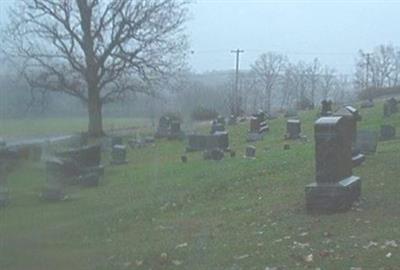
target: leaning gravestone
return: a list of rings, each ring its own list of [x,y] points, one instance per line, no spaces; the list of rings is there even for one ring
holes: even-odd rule
[[[356,147],[356,148],[360,153],[365,154],[371,154],[376,152],[378,140],[378,137],[376,132],[365,130],[360,130],[357,132]]]
[[[285,139],[293,140],[298,139],[301,137],[301,124],[300,120],[296,119],[291,119],[287,120],[287,126],[286,124],[287,130],[287,131],[285,135]]]
[[[394,126],[390,125],[381,125],[380,130],[380,139],[383,140],[389,140],[395,138],[396,134],[396,130]]]
[[[111,155],[112,158],[111,163],[113,165],[119,165],[126,164],[127,162],[126,158],[127,152],[126,146],[124,145],[115,145],[112,150]]]
[[[349,119],[341,116],[332,116],[330,117],[323,117],[317,120],[314,127],[315,136],[316,170],[315,183],[305,186],[306,207],[308,211],[331,212],[345,210],[349,209],[354,202],[360,197],[361,191],[361,181],[359,177],[352,175],[352,142],[348,123]]]
[[[65,166],[64,162],[60,159],[56,158],[46,160],[46,184],[45,188],[41,191],[41,198],[48,201],[58,201],[63,200],[67,198],[65,190],[65,182],[67,182],[65,178],[67,176],[65,172]]]

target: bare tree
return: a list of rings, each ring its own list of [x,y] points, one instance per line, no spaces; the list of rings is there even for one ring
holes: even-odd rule
[[[252,66],[252,70],[262,84],[264,89],[266,100],[267,101],[266,108],[267,112],[271,113],[272,95],[272,91],[283,71],[287,62],[287,58],[280,54],[269,52],[270,53],[263,54],[258,58]]]
[[[158,76],[166,75],[179,67],[186,48],[186,39],[183,33],[183,26],[187,16],[186,2],[175,0],[115,0],[111,1],[101,0],[22,0],[16,3],[17,7],[10,11],[11,22],[5,33],[5,52],[23,61],[23,73],[30,86],[35,89],[44,89],[48,91],[63,92],[78,98],[87,105],[89,118],[89,135],[98,136],[103,135],[102,122],[102,106],[107,103],[122,99],[128,91],[145,92],[150,87],[142,87]]]
[[[322,99],[323,99],[327,100],[332,91],[335,89],[335,86],[337,82],[335,72],[335,70],[326,66],[325,67],[323,71],[322,76],[320,76],[321,92]]]

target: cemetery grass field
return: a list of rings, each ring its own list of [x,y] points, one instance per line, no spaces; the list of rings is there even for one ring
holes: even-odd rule
[[[98,188],[69,189],[70,200],[57,203],[44,203],[37,198],[45,179],[43,163],[24,163],[9,176],[12,204],[0,211],[0,270],[91,269],[257,269],[360,269],[400,269],[400,231],[400,180],[400,139],[379,143],[377,153],[368,156],[365,163],[352,172],[362,178],[362,201],[348,212],[330,215],[308,215],[305,210],[304,186],[314,181],[314,157],[313,124],[316,119],[316,111],[300,113],[303,132],[310,142],[290,141],[290,150],[284,151],[285,118],[269,121],[270,131],[262,141],[255,143],[257,151],[255,160],[243,159],[248,122],[228,127],[231,146],[237,153],[235,158],[226,157],[220,162],[203,161],[201,153],[188,153],[188,164],[181,163],[180,157],[186,147],[182,142],[162,140],[157,141],[156,146],[128,151],[129,164],[106,168],[105,176]],[[362,120],[359,127],[378,131],[382,120],[382,103],[370,109],[361,109]],[[400,128],[400,113],[383,120]],[[103,163],[109,165],[109,157],[104,154]]]
[[[61,135],[79,132],[87,130],[87,117],[64,118],[60,117],[61,118],[46,118],[38,119],[40,118],[12,119],[0,119],[0,128],[2,137],[35,137],[45,135]],[[104,129],[107,130],[130,127],[137,127],[145,125],[145,119],[119,118],[112,118],[106,117],[104,120]]]

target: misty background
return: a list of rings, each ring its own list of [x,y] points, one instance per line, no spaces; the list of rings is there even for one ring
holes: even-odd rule
[[[234,87],[235,55],[230,50],[241,49],[239,90],[243,99],[243,109],[247,114],[266,107],[267,90],[261,79],[254,74],[254,65],[263,53],[272,56],[278,55],[285,58],[285,67],[278,75],[271,89],[271,110],[278,110],[295,106],[305,98],[309,100],[312,87],[315,91],[314,103],[318,105],[321,99],[329,98],[338,103],[344,103],[356,100],[358,92],[367,86],[384,87],[398,87],[397,79],[400,69],[400,59],[397,47],[400,42],[400,29],[397,24],[400,1],[196,1],[190,4],[190,19],[186,25],[190,46],[186,69],[177,83],[157,89],[155,97],[132,95],[123,101],[107,105],[104,109],[104,116],[149,116],[156,117],[166,112],[177,112],[188,118],[195,108],[204,106],[226,115],[230,113],[230,101]],[[0,55],[0,118],[59,116],[85,116],[88,111],[80,101],[61,93],[32,93],[27,85],[4,55]],[[370,81],[365,82],[364,66],[365,58],[360,52],[376,54],[376,70],[371,72]],[[1,0],[0,5],[0,27],[7,25],[7,10],[18,1]],[[391,74],[382,74],[380,67],[380,55],[390,55]]]

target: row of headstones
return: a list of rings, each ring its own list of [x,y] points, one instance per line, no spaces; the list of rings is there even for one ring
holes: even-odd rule
[[[72,185],[79,185],[87,187],[98,186],[100,177],[104,176],[104,167],[101,163],[101,153],[103,145],[99,144],[91,145],[86,141],[79,141],[85,145],[61,151],[55,151],[45,158],[46,181],[45,186],[40,193],[40,197],[45,200],[52,201],[57,201],[67,199],[66,187]],[[8,147],[4,141],[0,140],[0,206],[4,206],[8,204],[10,199],[7,176],[10,171],[20,159],[24,159],[31,154],[35,156],[35,161],[39,161],[42,154],[41,146],[33,145],[29,145],[29,147]],[[127,149],[123,142],[122,137],[115,136],[111,138],[111,165],[117,165],[126,164]],[[141,146],[154,143],[154,138],[147,137],[143,140],[137,138],[127,142],[133,148],[137,148],[139,143]]]
[[[162,116],[159,120],[159,122],[155,136],[157,138],[179,139],[183,139],[184,135],[184,134],[181,129],[181,124],[179,120],[173,119],[167,116]]]

